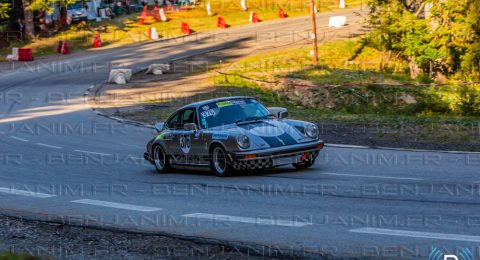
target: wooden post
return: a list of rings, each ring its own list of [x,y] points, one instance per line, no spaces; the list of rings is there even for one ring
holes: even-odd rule
[[[313,58],[313,62],[316,67],[318,64],[318,49],[317,30],[316,21],[315,4],[315,0],[311,0],[311,8],[312,30]]]

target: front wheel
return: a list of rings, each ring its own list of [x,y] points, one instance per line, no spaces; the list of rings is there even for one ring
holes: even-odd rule
[[[228,160],[227,155],[224,149],[220,146],[215,146],[212,151],[210,155],[211,157],[211,164],[210,166],[212,171],[216,176],[223,177],[231,175],[233,171],[231,164]]]
[[[169,161],[168,157],[160,145],[156,145],[153,150],[153,159],[156,170],[160,173],[164,173],[170,171],[171,169],[170,161]]]

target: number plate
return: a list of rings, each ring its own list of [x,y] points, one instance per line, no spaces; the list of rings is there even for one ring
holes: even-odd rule
[[[300,156],[296,155],[298,156],[283,157],[279,158],[274,158],[273,161],[273,166],[285,165],[294,163],[298,163],[300,159]]]

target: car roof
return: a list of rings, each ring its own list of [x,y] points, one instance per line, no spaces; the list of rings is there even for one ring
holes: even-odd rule
[[[197,108],[201,106],[215,102],[219,102],[224,101],[238,99],[256,99],[255,97],[247,96],[234,96],[230,97],[225,97],[217,98],[201,101],[186,105],[177,110],[178,111],[183,109],[192,108]]]

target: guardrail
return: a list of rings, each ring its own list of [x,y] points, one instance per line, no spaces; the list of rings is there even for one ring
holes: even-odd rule
[[[0,38],[6,41],[7,42],[9,42],[17,40],[22,40],[23,38],[23,33],[20,31],[2,31],[4,32],[0,32]]]

